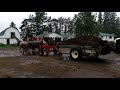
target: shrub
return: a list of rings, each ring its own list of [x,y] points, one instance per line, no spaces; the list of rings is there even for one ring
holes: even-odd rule
[[[0,46],[5,46],[5,44],[1,43],[0,42]]]

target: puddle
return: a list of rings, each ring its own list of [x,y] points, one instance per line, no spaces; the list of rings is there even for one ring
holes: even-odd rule
[[[115,58],[117,59],[113,59],[116,61],[120,61],[120,58]]]
[[[0,57],[10,57],[17,56],[21,56],[21,52],[20,54],[19,50],[0,50]]]
[[[42,75],[37,75],[30,72],[26,72],[24,73],[23,74],[23,75],[17,77],[20,78],[50,78]]]
[[[15,69],[13,68],[2,68],[1,70],[0,68],[0,72],[12,72],[10,71],[14,72]]]

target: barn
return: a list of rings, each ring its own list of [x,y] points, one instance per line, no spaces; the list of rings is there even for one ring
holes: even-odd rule
[[[20,34],[19,30],[15,27],[9,27],[7,28],[0,33],[0,43],[3,44],[17,44],[18,40],[20,40]]]

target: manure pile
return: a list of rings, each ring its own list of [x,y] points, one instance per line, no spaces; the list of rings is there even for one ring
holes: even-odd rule
[[[87,36],[82,36],[78,38],[74,38],[64,41],[63,40],[63,44],[71,45],[75,44],[76,45],[82,45],[86,44],[99,45],[103,45],[104,43],[104,42],[101,38],[90,35],[85,35]]]

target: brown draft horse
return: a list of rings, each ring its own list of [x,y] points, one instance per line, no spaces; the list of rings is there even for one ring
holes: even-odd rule
[[[26,52],[26,54],[30,54],[30,49],[32,49],[32,54],[35,54],[36,53],[35,48],[36,48],[40,45],[47,45],[47,43],[43,40],[41,41],[22,41],[19,43],[20,49],[19,48],[20,52],[24,55]],[[22,49],[22,50],[21,51],[21,49]]]
[[[20,49],[19,49],[22,54],[24,55],[26,53],[27,54],[29,52],[27,52],[29,48],[29,43],[26,41],[22,41],[20,42],[19,43]]]

